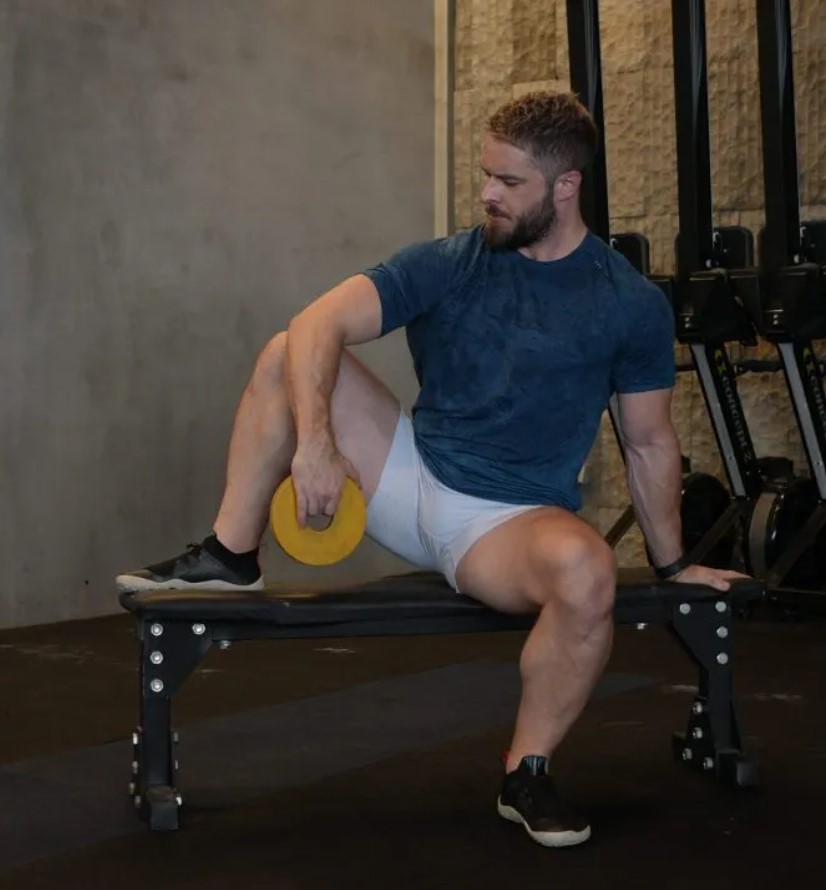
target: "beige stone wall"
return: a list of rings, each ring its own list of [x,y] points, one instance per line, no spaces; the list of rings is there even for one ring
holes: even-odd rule
[[[673,271],[673,241],[677,228],[676,166],[670,0],[603,0],[600,4],[607,151],[612,231],[639,231],[651,241],[652,268],[663,273]],[[503,101],[535,88],[569,88],[565,2],[554,0],[456,0],[455,103],[455,210],[457,227],[471,226],[482,219],[480,205],[479,136],[486,117]],[[762,224],[762,171],[754,0],[706,0],[715,223],[722,225],[745,225],[756,234]],[[821,0],[792,0],[803,218],[826,218],[826,2]],[[782,376],[765,374],[741,379],[741,392],[758,453],[789,455],[802,471],[806,466]],[[605,531],[627,501],[623,470],[609,422],[605,422],[588,464],[585,515]],[[696,468],[722,474],[715,442],[693,374],[685,374],[678,382],[673,413],[684,450]],[[641,537],[634,533],[619,547],[622,564],[638,563],[642,557]],[[758,354],[773,354],[769,347],[758,347]]]

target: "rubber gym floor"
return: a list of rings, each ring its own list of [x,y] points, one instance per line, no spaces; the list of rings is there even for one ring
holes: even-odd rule
[[[184,820],[178,833],[151,833],[136,817],[128,794],[131,731],[136,723],[136,644],[129,615],[0,632],[3,719],[0,742],[0,888],[346,888],[703,888],[822,887],[826,783],[826,624],[770,620],[760,617],[737,624],[735,677],[744,747],[760,762],[761,789],[733,791],[686,769],[671,756],[671,733],[683,729],[697,681],[694,669],[662,628],[618,628],[611,663],[589,706],[554,758],[554,773],[562,790],[589,814],[594,837],[578,849],[547,850],[533,843],[520,827],[499,819],[494,804],[518,690],[517,660],[522,634],[237,643],[228,651],[213,651],[175,700]]]

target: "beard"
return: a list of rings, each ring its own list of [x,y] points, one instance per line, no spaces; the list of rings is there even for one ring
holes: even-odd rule
[[[487,209],[488,218],[483,231],[486,243],[491,249],[503,251],[528,247],[543,239],[551,230],[556,220],[557,216],[553,203],[553,189],[548,189],[542,200],[514,220],[511,229],[496,229],[494,220],[505,218],[492,207]]]

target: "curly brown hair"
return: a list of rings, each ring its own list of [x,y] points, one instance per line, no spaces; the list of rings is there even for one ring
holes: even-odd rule
[[[575,94],[533,91],[503,105],[487,120],[486,131],[496,138],[514,145],[531,155],[549,180],[566,170],[585,170],[593,160],[598,148],[598,131],[591,115]]]

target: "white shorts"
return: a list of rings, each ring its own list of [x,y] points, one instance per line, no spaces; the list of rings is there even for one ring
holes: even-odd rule
[[[423,462],[416,447],[411,419],[401,412],[389,454],[376,491],[368,506],[367,535],[384,547],[419,567],[439,571],[444,574],[449,584],[457,591],[456,570],[461,559],[474,543],[490,530],[510,519],[528,511],[537,509],[537,505],[515,505],[479,498],[454,491],[437,480]]]

